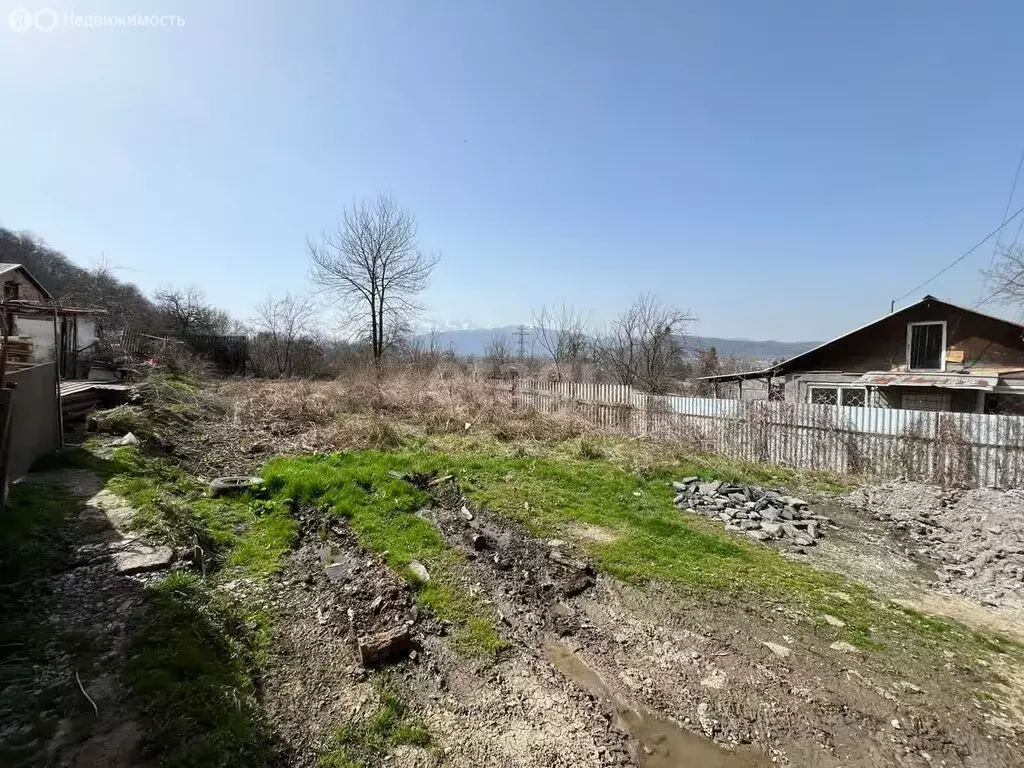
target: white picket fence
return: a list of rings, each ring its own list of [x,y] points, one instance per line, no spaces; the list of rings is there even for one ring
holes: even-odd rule
[[[619,385],[516,380],[490,383],[496,396],[510,405],[581,418],[593,431],[683,442],[695,451],[713,452],[745,460],[783,464],[803,468],[867,474],[970,486],[1024,487],[1024,416],[948,413],[780,402],[726,400],[672,396],[653,396]]]

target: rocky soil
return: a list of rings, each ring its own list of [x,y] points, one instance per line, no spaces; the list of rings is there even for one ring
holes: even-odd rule
[[[150,545],[129,534],[125,527],[133,512],[121,498],[102,490],[98,476],[84,470],[64,470],[34,475],[30,482],[61,485],[83,504],[77,515],[69,521],[68,540],[71,546],[63,569],[49,577],[44,588],[54,596],[44,663],[36,666],[20,694],[41,707],[35,722],[21,722],[15,713],[4,713],[5,728],[0,731],[0,745],[31,754],[25,765],[73,766],[77,768],[127,768],[138,765],[138,747],[143,734],[133,712],[129,710],[121,672],[137,612],[143,604],[142,591],[147,583],[165,573],[174,560],[170,548]],[[4,697],[17,693],[7,690]]]
[[[222,588],[274,615],[270,655],[258,692],[289,766],[312,768],[337,725],[375,711],[382,678],[399,688],[431,731],[436,748],[401,747],[386,764],[408,768],[497,766],[539,768],[620,766],[730,768],[776,764],[825,768],[882,766],[1015,768],[1024,749],[1024,715],[967,692],[991,679],[986,662],[952,650],[940,658],[876,657],[839,640],[826,618],[734,597],[682,594],[663,585],[629,586],[594,571],[571,542],[537,539],[519,525],[468,504],[454,481],[430,484],[434,503],[420,512],[462,556],[461,587],[490,609],[508,646],[493,659],[467,658],[455,649],[454,627],[417,608],[411,588],[379,558],[361,547],[345,526],[309,509],[295,509],[303,535],[279,574],[261,582],[238,579]],[[170,565],[167,553],[118,531],[126,512],[114,497],[95,496],[95,478],[74,473],[60,479],[93,500],[75,523],[80,540],[69,570],[53,577],[58,600],[54,626],[83,639],[82,650],[60,652],[41,674],[40,688],[60,691],[48,736],[38,742],[51,765],[130,765],[139,734],[116,675],[144,583]],[[881,524],[899,529],[935,563],[944,589],[1008,608],[1018,605],[1024,550],[1021,494],[987,491],[951,492],[894,483],[852,498]],[[747,486],[705,485],[687,477],[676,489],[677,504],[722,521],[730,531],[794,551],[826,549],[849,532],[845,524],[819,539],[832,521],[798,499]],[[385,636],[402,639],[386,645],[387,658],[368,660],[365,650]],[[599,540],[608,532],[579,525],[572,535]],[[75,670],[99,710],[98,716],[76,685]],[[247,455],[230,468],[250,472],[255,458]],[[1001,670],[1009,684],[1019,672]]]
[[[890,483],[853,492],[847,500],[906,537],[917,554],[932,563],[939,578],[932,586],[946,593],[965,596],[988,606],[1015,612],[1024,611],[1024,491],[987,489],[949,490],[918,483]]]
[[[963,680],[985,674],[977,659],[950,653],[938,669],[932,659],[880,660],[836,639],[814,616],[706,596],[698,602],[656,584],[638,589],[595,574],[569,543],[536,539],[516,524],[466,504],[454,483],[436,487],[435,504],[421,512],[464,557],[463,587],[491,605],[509,646],[493,661],[466,658],[453,651],[450,627],[414,609],[407,588],[376,558],[362,550],[342,527],[304,524],[307,533],[281,577],[257,589],[279,615],[272,662],[262,689],[271,720],[290,746],[294,765],[313,766],[316,749],[340,721],[372,706],[376,695],[360,659],[359,640],[396,626],[408,626],[414,642],[387,669],[412,698],[442,750],[403,749],[394,765],[421,766],[694,766],[734,768],[775,764],[806,766],[962,766],[996,768],[1016,766],[1023,745],[1019,722],[963,696]]]
[[[636,766],[627,734],[615,727],[598,702],[563,676],[532,646],[516,642],[495,662],[467,659],[454,651],[449,641],[452,627],[420,612],[413,604],[408,586],[375,557],[361,549],[344,527],[322,523],[312,511],[304,511],[304,541],[289,559],[283,574],[264,585],[236,582],[231,589],[263,603],[278,614],[270,664],[262,685],[262,694],[272,724],[290,750],[289,765],[310,767],[335,726],[371,708],[377,697],[365,665],[360,661],[360,642],[396,628],[408,628],[413,642],[385,668],[387,673],[412,700],[441,749],[437,752],[405,747],[396,765],[502,766]],[[535,558],[511,554],[517,550],[509,541],[507,571],[532,564],[538,573],[531,590],[534,620],[521,626],[536,637],[544,625],[558,626],[561,613],[545,610],[565,594],[576,575],[574,568],[546,559],[544,543],[534,543]],[[496,570],[506,566],[467,541],[466,554]],[[465,588],[481,592],[484,584],[472,581],[476,569],[467,571]],[[509,630],[510,615],[502,629]]]
[[[738,485],[721,481],[701,481],[695,476],[672,483],[675,490],[674,503],[677,508],[684,509],[721,521],[727,531],[744,534],[755,541],[770,543],[784,540],[795,553],[805,554],[808,547],[813,547],[824,534],[826,528],[834,524],[831,517],[814,513],[809,508],[808,503],[796,497],[786,496],[780,492],[749,485]]]

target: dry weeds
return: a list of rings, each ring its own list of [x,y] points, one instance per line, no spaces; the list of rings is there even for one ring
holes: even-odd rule
[[[281,449],[290,450],[333,450],[358,447],[392,447],[405,435],[461,435],[484,432],[502,441],[538,440],[561,441],[578,437],[593,427],[583,416],[568,414],[542,414],[532,408],[516,408],[498,398],[477,380],[464,376],[446,376],[403,373],[381,378],[366,374],[328,382],[294,381],[239,381],[222,384],[217,393],[230,403],[231,421],[239,427],[260,430],[282,439]]]

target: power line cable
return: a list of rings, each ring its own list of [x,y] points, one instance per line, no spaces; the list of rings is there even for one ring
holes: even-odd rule
[[[1013,239],[1007,247],[1004,253],[1008,253],[1013,251],[1020,239],[1022,232],[1024,229],[1024,216],[1019,223]]]
[[[955,259],[926,280],[892,301],[893,306],[897,303],[926,286],[970,255],[1003,229],[1006,225],[1015,219],[1022,213],[1024,213],[1024,207],[1021,207],[1008,218],[1004,220],[1001,224],[968,250]]]
[[[1002,221],[1006,219],[1015,196],[1015,192],[1024,162],[1024,148],[1022,148],[1011,186],[1002,217]],[[993,268],[1001,243],[1002,231],[1000,233],[993,248],[988,267],[989,272]],[[1022,219],[1016,233],[1013,241],[1009,247],[1012,250],[1020,236],[1022,226],[1024,226],[1024,219]],[[984,284],[981,289],[984,290]]]
[[[989,292],[989,294],[975,304],[973,308],[978,308],[994,298],[1002,291],[1002,288],[997,288]],[[1024,269],[1022,269],[1009,278],[1006,282],[1011,282],[1011,283],[1024,276]]]
[[[1016,189],[1024,162],[1024,148],[1022,148],[1021,154],[1016,169],[1011,188],[1002,217],[1003,221],[1005,222],[1014,198]],[[989,266],[990,270],[995,256],[995,251],[1001,243],[1001,233],[999,234],[993,254],[993,258]]]

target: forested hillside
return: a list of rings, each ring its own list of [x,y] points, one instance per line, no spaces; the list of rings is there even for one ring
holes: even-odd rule
[[[108,328],[120,328],[126,325],[145,328],[155,327],[158,323],[158,308],[136,285],[118,280],[109,268],[102,266],[90,270],[77,265],[62,253],[50,247],[41,239],[27,233],[12,231],[0,226],[0,262],[21,264],[48,289],[59,303],[66,306],[93,307],[106,310],[101,322]]]

